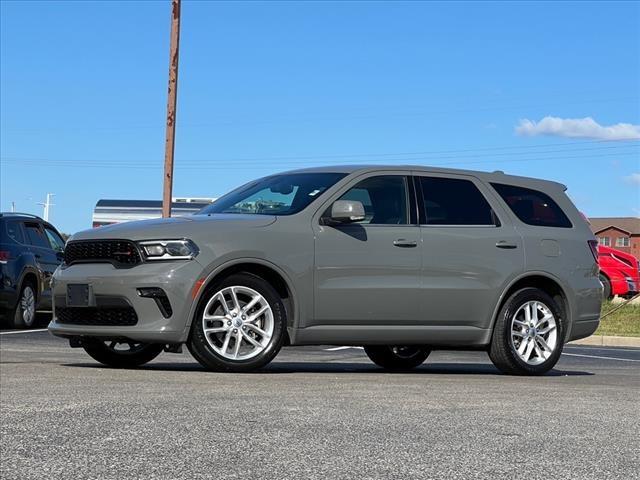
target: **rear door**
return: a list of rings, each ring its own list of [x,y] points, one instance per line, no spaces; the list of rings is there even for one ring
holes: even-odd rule
[[[41,223],[36,221],[24,221],[24,228],[27,240],[29,244],[42,279],[41,291],[39,295],[39,308],[46,308],[51,306],[51,299],[50,282],[54,272],[61,261],[56,251],[52,247],[50,242]]]
[[[524,270],[524,257],[522,239],[508,219],[507,214],[490,190],[481,182],[473,176],[416,172],[415,177],[420,209],[420,226],[423,244],[422,261],[422,307],[425,323],[434,326],[472,326],[482,328],[489,328],[494,308],[505,285]]]
[[[419,303],[421,282],[420,277],[421,253],[419,226],[412,218],[415,214],[412,185],[407,174],[402,172],[379,172],[365,175],[356,179],[332,200],[356,200],[362,202],[365,207],[366,216],[364,221],[338,226],[315,224],[314,318],[310,323],[318,325],[345,325],[393,326],[404,324],[414,324],[420,321]]]

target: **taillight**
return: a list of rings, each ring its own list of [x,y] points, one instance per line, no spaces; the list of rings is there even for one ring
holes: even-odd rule
[[[587,242],[590,248],[590,249],[595,261],[598,262],[598,241],[596,240],[588,240]]]
[[[10,258],[10,252],[8,251],[0,251],[0,263],[5,265]]]

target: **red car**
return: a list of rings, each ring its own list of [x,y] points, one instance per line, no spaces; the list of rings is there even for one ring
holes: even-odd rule
[[[600,269],[600,279],[604,287],[604,298],[609,299],[616,295],[624,297],[631,297],[638,293],[640,286],[640,269],[638,260],[632,255],[612,248],[598,245],[598,261]]]

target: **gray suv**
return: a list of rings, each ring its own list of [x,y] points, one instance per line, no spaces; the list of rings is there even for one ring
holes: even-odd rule
[[[299,170],[262,178],[235,189],[194,216],[126,223],[76,233],[66,244],[63,265],[55,272],[53,286],[54,317],[48,329],[104,364],[123,368],[147,363],[163,351],[179,352],[183,343],[206,369],[239,372],[259,369],[271,361],[283,345],[360,345],[375,364],[387,369],[409,369],[420,365],[434,349],[484,349],[501,372],[513,374],[542,374],[556,365],[565,342],[591,335],[598,327],[602,295],[596,256],[596,242],[585,220],[566,196],[564,186],[555,182],[491,173],[409,166],[341,166]]]

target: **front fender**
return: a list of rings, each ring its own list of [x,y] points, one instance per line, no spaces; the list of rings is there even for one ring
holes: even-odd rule
[[[198,281],[203,280],[202,285],[195,296],[192,301],[183,336],[183,341],[187,341],[196,310],[200,300],[208,285],[221,273],[231,267],[242,264],[253,264],[269,268],[279,274],[284,280],[288,289],[291,294],[291,307],[292,321],[289,327],[297,327],[299,316],[299,310],[295,285],[288,273],[273,263],[265,259],[256,257],[241,257],[221,262],[214,262],[208,265],[203,271]]]
[[[628,293],[628,285],[625,276],[616,271],[609,271],[604,273],[609,279],[611,286],[611,294],[615,296],[616,295],[624,295]]]

